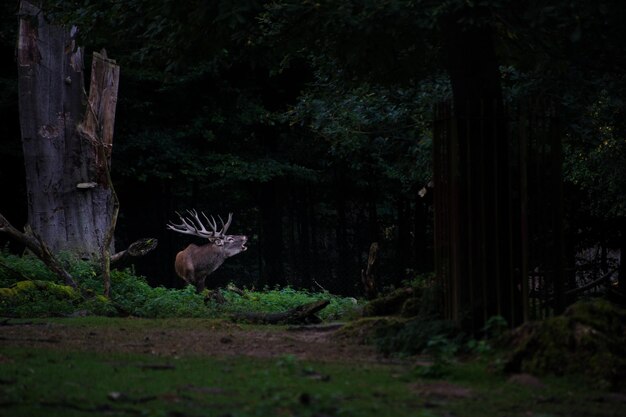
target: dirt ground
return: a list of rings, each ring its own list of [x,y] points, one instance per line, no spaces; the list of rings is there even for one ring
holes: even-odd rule
[[[8,321],[0,325],[0,344],[4,346],[20,346],[53,348],[99,352],[121,352],[144,353],[171,357],[187,355],[226,356],[243,356],[268,358],[292,355],[300,359],[320,361],[333,361],[388,362],[379,355],[372,346],[362,345],[335,336],[340,325],[285,327],[245,327],[225,322],[211,323],[201,322],[199,327],[156,325],[138,326],[131,322],[126,326],[123,322],[105,326],[66,325],[58,322],[29,323],[13,322]]]

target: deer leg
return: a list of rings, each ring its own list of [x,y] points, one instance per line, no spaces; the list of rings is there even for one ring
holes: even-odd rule
[[[205,288],[205,283],[204,278],[199,278],[194,284],[198,293],[201,293]]]

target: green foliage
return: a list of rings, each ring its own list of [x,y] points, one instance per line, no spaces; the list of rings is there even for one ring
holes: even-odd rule
[[[455,351],[464,341],[465,337],[453,322],[445,320],[426,320],[422,318],[416,318],[405,322],[400,322],[396,324],[385,327],[379,328],[374,340],[376,345],[383,353],[388,354],[413,355],[426,352],[429,348],[432,352],[444,351],[444,344],[449,344],[456,347]]]
[[[103,284],[96,267],[91,263],[65,256],[61,258],[80,286],[79,290],[55,283],[57,277],[49,272],[38,259],[31,257],[20,257],[1,251],[0,256],[0,315],[16,317],[66,316],[80,311],[85,314],[106,315],[122,314],[148,318],[183,317],[227,317],[236,312],[282,312],[299,305],[319,300],[330,300],[331,304],[319,313],[320,319],[329,320],[341,318],[355,309],[356,300],[323,293],[314,293],[296,290],[290,287],[271,289],[257,292],[246,290],[243,296],[228,290],[222,290],[227,303],[222,304],[204,299],[206,294],[198,294],[191,285],[181,289],[169,289],[162,287],[151,287],[144,278],[136,275],[130,270],[113,270],[111,274],[111,291],[110,300],[99,295],[103,290]]]
[[[322,300],[330,300],[330,304],[318,313],[319,317],[324,320],[334,320],[342,318],[356,307],[355,299],[351,298],[346,298],[334,295],[327,292],[314,293],[303,290],[299,290],[290,287],[267,289],[261,291],[251,291],[245,290],[243,296],[235,292],[225,290],[223,293],[227,301],[225,304],[221,304],[213,303],[211,307],[219,315],[252,311],[268,313],[285,311],[300,305]]]
[[[488,318],[483,327],[483,335],[488,339],[496,339],[500,337],[507,331],[509,327],[507,322],[505,318],[501,316],[498,315]]]
[[[587,196],[589,203],[587,210],[592,214],[602,219],[618,218],[626,216],[626,179],[625,175],[620,175],[626,165],[626,142],[623,118],[624,110],[623,98],[602,88],[595,96],[595,100],[587,104],[583,111],[582,117],[570,126],[570,132],[564,147],[565,160],[564,167],[566,180],[582,190]]]
[[[459,345],[445,335],[441,334],[438,334],[433,336],[429,339],[423,352],[424,353],[430,355],[433,363],[416,367],[416,373],[420,376],[428,378],[440,378],[444,376],[448,373],[451,366],[459,349]]]
[[[327,158],[349,168],[348,174],[353,177],[356,184],[363,185],[385,184],[388,188],[408,190],[425,184],[431,178],[431,135],[429,125],[433,102],[441,100],[449,94],[449,87],[445,78],[441,77],[424,80],[416,87],[370,85],[364,82],[353,86],[334,73],[324,73],[329,70],[323,67],[317,69],[316,80],[300,96],[297,103],[283,115],[290,123],[313,134],[316,142],[325,150]]]

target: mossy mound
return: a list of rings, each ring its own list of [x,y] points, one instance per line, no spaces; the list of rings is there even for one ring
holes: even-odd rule
[[[370,344],[375,342],[381,332],[387,332],[389,328],[395,328],[402,325],[406,320],[398,317],[370,317],[351,321],[335,333],[334,337],[341,339],[349,339],[362,344]]]
[[[26,280],[17,282],[10,287],[0,289],[0,315],[4,316],[27,317],[43,317],[52,315],[64,316],[82,312],[88,314],[111,315],[117,313],[109,299],[100,295],[95,295],[91,297],[85,297],[73,287],[43,280]]]
[[[388,294],[384,295],[372,300],[364,306],[363,315],[365,317],[396,315],[402,313],[403,307],[408,300],[414,299],[417,304],[422,291],[412,287],[406,287],[397,289]]]
[[[548,374],[564,375],[569,374],[581,374],[586,375],[611,388],[622,389],[626,388],[626,310],[601,299],[577,302],[566,310],[563,315],[536,322],[527,323],[511,332],[504,343],[514,351],[505,359],[505,372],[525,372],[539,375]]]
[[[18,297],[27,297],[30,293],[43,291],[57,298],[72,300],[79,298],[79,294],[70,286],[58,284],[49,281],[37,280],[30,280],[26,281],[20,281],[8,288],[0,288],[0,297],[7,299]]]

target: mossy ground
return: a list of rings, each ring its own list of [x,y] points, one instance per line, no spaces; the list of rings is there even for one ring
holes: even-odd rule
[[[505,342],[511,351],[507,357],[505,367],[514,372],[531,372],[535,374],[555,374],[559,375],[584,374],[599,384],[616,389],[626,389],[626,310],[603,299],[592,299],[578,302],[572,305],[561,315],[538,322],[527,323],[513,331]]]
[[[448,364],[445,380],[422,378],[416,358],[392,361],[378,356],[375,352],[331,336],[289,330],[285,327],[240,326],[229,322],[202,319],[167,320],[87,318],[7,322],[0,330],[0,416],[91,416],[95,415],[200,416],[544,416],[626,416],[626,396],[599,390],[585,381],[553,377],[542,378],[538,385],[512,382],[493,365],[493,358],[458,360]]]

